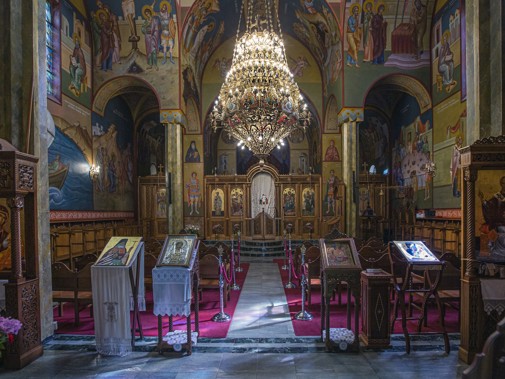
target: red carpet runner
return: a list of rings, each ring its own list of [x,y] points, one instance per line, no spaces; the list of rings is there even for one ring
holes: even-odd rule
[[[209,338],[225,338],[231,322],[220,323],[211,321],[211,318],[220,311],[219,296],[219,290],[204,290],[203,296],[199,309],[199,326],[200,332],[199,336]],[[57,307],[54,308],[54,319],[58,324],[58,328],[54,333],[61,334],[94,335],[94,324],[89,308],[82,309],[80,313],[80,325],[75,327],[74,322],[73,303],[65,303],[63,309],[62,317],[58,317]],[[140,312],[143,332],[145,336],[158,336],[157,323],[157,316],[153,315],[152,311],[153,307],[152,295],[152,291],[146,291],[146,298],[147,310],[144,312]],[[233,316],[241,291],[231,291],[231,299],[227,303],[225,310],[226,313],[233,317]],[[244,271],[236,274],[237,283],[242,289],[249,267],[249,263],[240,263]],[[186,317],[174,317],[174,329],[186,330]],[[163,330],[163,334],[168,333],[168,317],[164,317]],[[192,313],[192,322],[194,325],[194,313]]]
[[[296,336],[319,336],[321,325],[321,314],[320,310],[321,296],[320,290],[316,289],[312,291],[312,302],[311,306],[306,305],[306,310],[312,314],[313,318],[311,321],[298,321],[293,318],[301,309],[301,290],[297,279],[292,278],[292,282],[296,284],[298,288],[292,289],[285,289],[286,296],[293,325]],[[339,328],[346,327],[346,316],[347,302],[345,288],[342,292],[342,305],[338,305],[338,297],[335,301],[331,300],[330,313],[330,327],[335,328]],[[459,332],[458,311],[450,307],[446,308],[445,322],[446,330],[450,333]],[[421,332],[429,332],[440,331],[439,325],[438,314],[436,306],[430,306],[428,310],[428,326],[421,329]],[[280,271],[283,284],[287,283],[288,277],[288,271],[280,269],[284,263],[284,259],[273,259],[278,265]],[[413,334],[417,332],[417,321],[407,321],[408,331]],[[395,323],[394,334],[402,334],[401,321],[401,315]],[[354,310],[352,306],[352,317],[354,321]]]

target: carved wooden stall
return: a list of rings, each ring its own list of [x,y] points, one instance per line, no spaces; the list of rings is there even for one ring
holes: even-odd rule
[[[459,356],[464,362],[469,363],[473,360],[474,356],[481,351],[485,340],[496,328],[496,324],[503,316],[503,312],[499,313],[505,303],[505,298],[501,299],[500,308],[496,308],[491,312],[485,311],[482,287],[483,280],[497,275],[494,269],[501,266],[505,269],[505,250],[502,246],[505,240],[505,220],[503,216],[505,208],[505,135],[494,137],[484,138],[467,147],[461,148],[461,165],[463,173],[462,200],[463,214],[461,231],[463,235],[462,255],[461,310],[461,342],[459,350]],[[505,284],[505,278],[501,278],[502,285],[497,287],[502,289]]]
[[[163,173],[157,175],[142,177],[138,177],[138,215],[139,223],[142,227],[143,235],[145,239],[154,238],[163,240],[168,232],[167,211],[169,202],[168,195],[166,188],[166,177]]]
[[[38,268],[37,207],[35,194],[37,189],[37,158],[30,155],[19,152],[8,142],[0,139],[0,198],[7,199],[7,205],[10,209],[10,238],[11,270],[8,276],[8,282],[5,286],[7,316],[20,320],[23,325],[13,343],[6,345],[6,350],[2,352],[5,368],[19,369],[25,366],[42,355],[40,313],[40,301]]]
[[[205,177],[205,213],[206,217],[205,234],[206,238],[229,238],[237,224],[242,233],[242,237],[253,239],[272,239],[282,236],[284,230],[288,224],[292,224],[292,237],[301,239],[324,234],[328,231],[328,226],[323,223],[322,199],[324,195],[321,190],[321,176],[317,174],[293,175],[279,175],[276,169],[269,164],[253,166],[246,175],[213,175]],[[271,196],[254,192],[254,181],[259,175],[266,175],[271,177],[273,188]],[[343,196],[338,196],[336,209],[339,209],[341,215],[345,214]],[[344,184],[339,184],[338,194],[344,194]],[[343,219],[337,227],[342,229]]]
[[[389,204],[389,191],[387,185],[387,176],[367,173],[359,173],[359,237],[364,240],[372,237],[383,238],[384,230],[385,226],[383,221],[388,219],[386,206]]]

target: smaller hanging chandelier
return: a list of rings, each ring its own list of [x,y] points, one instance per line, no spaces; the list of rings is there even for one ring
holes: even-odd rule
[[[306,128],[310,123],[311,115],[288,66],[278,16],[278,12],[275,0],[243,0],[241,15],[244,9],[244,2],[247,1],[247,8],[245,32],[240,38],[240,19],[237,34],[237,40],[235,45],[231,67],[222,86],[210,117],[210,121],[214,131],[220,127],[238,141],[238,146],[249,148],[253,153],[261,159],[265,158],[275,147],[280,148],[288,135],[300,128]]]

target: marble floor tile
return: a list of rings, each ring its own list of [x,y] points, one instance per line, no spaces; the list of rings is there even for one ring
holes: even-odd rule
[[[391,340],[392,348],[383,350],[362,350],[358,353],[327,353],[318,337],[296,337],[293,328],[277,264],[269,260],[250,260],[249,270],[226,338],[218,339],[201,338],[190,356],[184,353],[168,352],[161,355],[155,351],[156,338],[152,337],[137,342],[135,351],[124,357],[105,357],[95,353],[93,336],[55,336],[44,343],[44,355],[20,371],[10,371],[0,368],[0,378],[17,379],[101,378],[192,379],[222,378],[247,379],[320,379],[333,378],[356,379],[360,378],[375,379],[434,379],[447,379],[460,378],[463,371],[467,366],[458,360],[459,334],[449,335],[452,349],[450,355],[442,351],[443,341],[440,337],[412,337],[412,354],[405,354],[405,343],[403,335],[392,335]]]

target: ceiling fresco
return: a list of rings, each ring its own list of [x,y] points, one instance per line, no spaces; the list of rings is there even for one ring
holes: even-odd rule
[[[327,3],[319,0],[312,1],[310,7],[307,2],[296,0],[279,0],[279,16],[283,35],[288,34],[297,39],[309,50],[324,76],[324,83],[329,84],[335,82],[341,69],[341,43],[339,31],[339,24]],[[230,39],[235,40],[237,32],[238,22],[241,18],[241,30],[245,21],[241,17],[241,0],[196,0],[184,22],[181,42],[183,65],[191,66],[195,74],[197,83],[201,80],[204,69],[213,53],[224,43]],[[291,58],[299,69],[304,67],[305,62],[294,54]],[[222,63],[222,68],[226,67],[227,61],[217,62],[218,66]],[[289,49],[286,55],[290,56]]]

